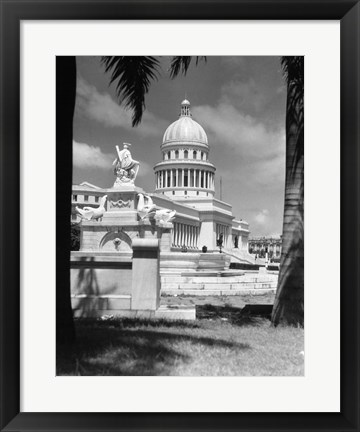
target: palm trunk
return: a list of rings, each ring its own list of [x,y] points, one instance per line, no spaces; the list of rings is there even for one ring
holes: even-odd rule
[[[76,58],[61,56],[56,58],[56,257],[57,261],[56,266],[56,335],[57,347],[64,344],[69,345],[74,341],[75,335],[71,304],[70,289],[70,271],[71,229],[70,217],[71,213],[72,167],[73,118],[76,94]]]
[[[286,172],[284,218],[283,223],[282,250],[278,283],[272,315],[272,322],[275,326],[281,323],[288,325],[304,325],[304,137],[303,114],[303,95],[299,93],[299,86],[288,76],[286,127]],[[304,90],[300,88],[301,93]]]

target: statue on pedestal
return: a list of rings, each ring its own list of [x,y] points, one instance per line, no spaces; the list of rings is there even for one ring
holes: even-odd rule
[[[125,186],[133,186],[139,169],[140,163],[132,158],[129,148],[132,145],[129,143],[123,143],[123,149],[120,151],[118,146],[116,146],[117,156],[113,163],[114,169],[114,173],[116,176],[116,180],[113,186],[115,188]]]

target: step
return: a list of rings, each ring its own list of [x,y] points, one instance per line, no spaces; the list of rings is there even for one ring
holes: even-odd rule
[[[221,290],[187,290],[179,289],[175,291],[173,290],[162,290],[162,295],[169,295],[169,296],[173,295],[192,296],[236,296],[236,295],[241,296],[258,296],[271,294],[275,294],[276,288],[270,289],[255,289],[233,290],[229,289]]]
[[[197,291],[201,290],[205,291],[238,290],[244,291],[245,290],[270,289],[276,289],[277,283],[262,283],[252,284],[254,283],[246,284],[239,284],[235,283],[229,284],[189,284],[179,283],[181,284],[173,283],[170,284],[162,284],[162,292],[167,291],[178,291],[176,290],[188,291],[188,290],[192,291],[196,290]]]

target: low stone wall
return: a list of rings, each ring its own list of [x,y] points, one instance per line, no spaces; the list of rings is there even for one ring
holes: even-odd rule
[[[176,275],[182,275],[180,274],[187,270],[194,271],[205,271],[207,270],[220,271],[228,269],[230,264],[230,258],[224,254],[216,253],[186,252],[161,252],[160,257],[160,271],[162,275],[169,273]]]
[[[159,247],[159,239],[134,239],[132,243],[133,253],[120,252],[115,254],[103,252],[71,252],[71,292],[74,315],[78,317],[93,317],[109,314],[127,316],[144,316],[149,317],[154,314],[160,305]]]

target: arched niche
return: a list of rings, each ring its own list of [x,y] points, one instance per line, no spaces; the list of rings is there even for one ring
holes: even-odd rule
[[[108,252],[132,252],[132,241],[130,237],[125,233],[121,231],[119,232],[112,231],[107,233],[100,242],[100,250]]]

